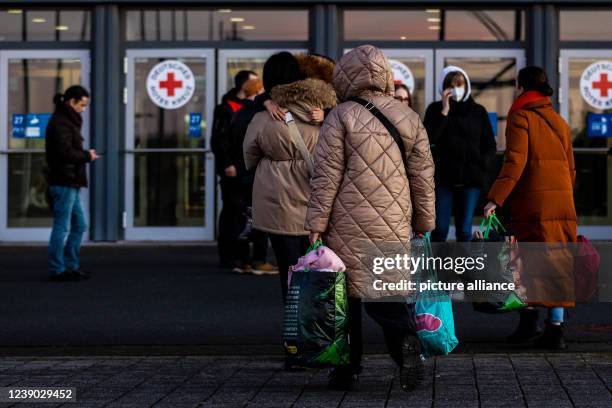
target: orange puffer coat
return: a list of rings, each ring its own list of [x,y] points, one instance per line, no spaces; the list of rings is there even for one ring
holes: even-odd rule
[[[549,98],[543,98],[527,104],[509,115],[506,133],[507,143],[504,166],[488,194],[488,199],[500,206],[507,206],[511,216],[510,226],[520,242],[568,243],[576,241],[577,221],[573,192],[576,172],[572,147],[571,131],[568,125],[553,109]],[[544,250],[543,244],[535,253],[525,254],[524,275],[529,303],[551,307],[557,306],[570,307],[574,305],[574,291],[573,258],[570,250]],[[520,250],[532,252],[529,245],[524,245]]]

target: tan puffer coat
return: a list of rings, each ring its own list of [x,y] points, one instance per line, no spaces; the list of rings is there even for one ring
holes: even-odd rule
[[[248,128],[243,147],[246,169],[256,169],[253,191],[253,227],[259,230],[280,235],[309,235],[304,226],[306,207],[310,193],[308,168],[303,157],[293,142],[286,123],[271,118],[267,111],[256,113]],[[336,98],[333,86],[321,80],[309,78],[286,85],[275,86],[269,96],[280,106],[288,109],[292,114],[306,145],[312,154],[318,139],[321,123],[310,123],[308,116],[315,107],[325,109],[335,106]]]
[[[342,57],[334,70],[334,86],[340,102],[356,96],[371,101],[397,128],[403,139],[407,157],[407,168],[404,167],[399,148],[382,123],[361,105],[350,101],[342,103],[330,112],[324,123],[315,152],[315,173],[311,183],[312,190],[305,224],[306,230],[323,233],[325,243],[339,255],[347,267],[349,295],[353,297],[373,297],[371,286],[373,276],[371,264],[364,261],[372,256],[390,256],[394,250],[406,246],[410,238],[411,228],[419,232],[431,231],[435,225],[434,166],[425,129],[417,114],[406,105],[393,98],[393,75],[387,60],[383,53],[374,46],[366,45],[357,48]],[[385,277],[385,281],[397,282],[410,276],[399,270]]]

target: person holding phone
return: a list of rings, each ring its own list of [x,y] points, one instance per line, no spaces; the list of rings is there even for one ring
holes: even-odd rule
[[[443,79],[440,91],[442,100],[432,103],[427,109],[424,122],[430,141],[435,164],[436,200],[436,227],[431,236],[432,241],[442,242],[447,239],[451,216],[455,216],[456,236],[457,242],[466,242],[471,240],[472,221],[481,190],[484,188],[485,176],[491,169],[496,150],[496,144],[488,114],[483,106],[475,102],[471,95],[471,85],[467,72],[456,66],[448,66],[441,73]]]
[[[48,252],[48,267],[51,281],[68,281],[89,278],[89,274],[80,268],[80,247],[83,235],[87,229],[87,222],[80,198],[80,189],[88,186],[86,164],[96,161],[100,157],[94,149],[84,149],[82,132],[82,115],[89,103],[89,92],[78,84],[70,87],[62,94],[57,94],[53,99],[55,110],[47,127],[45,145],[47,164],[48,195],[53,216],[53,223]]]

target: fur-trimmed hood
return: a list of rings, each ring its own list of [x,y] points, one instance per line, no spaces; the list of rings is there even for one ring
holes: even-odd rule
[[[332,85],[320,79],[308,78],[306,79],[283,85],[279,85],[273,88],[270,94],[272,100],[280,106],[288,109],[294,115],[304,122],[309,122],[308,116],[314,108],[324,109],[333,108],[336,104],[336,95]]]
[[[302,77],[320,79],[328,83],[332,83],[333,79],[333,74],[335,63],[331,60],[321,56],[309,54],[299,54],[295,56],[299,64],[300,70]]]

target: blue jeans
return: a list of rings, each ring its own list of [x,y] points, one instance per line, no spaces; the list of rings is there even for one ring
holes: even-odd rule
[[[48,257],[48,268],[51,275],[61,274],[67,270],[78,270],[80,264],[79,255],[83,235],[87,229],[87,221],[81,204],[80,195],[80,189],[61,186],[49,186],[50,192],[53,202],[53,226],[49,242]]]
[[[554,307],[548,309],[548,313],[549,319],[551,323],[563,323],[564,321],[564,308],[562,307]]]
[[[435,205],[436,213],[436,227],[432,233],[431,240],[435,242],[442,242],[446,241],[449,230],[451,215],[455,216],[456,236],[457,242],[470,242],[472,233],[472,223],[475,209],[479,198],[480,192],[480,188],[468,187],[451,188],[443,187],[436,187],[435,191],[436,197]]]

